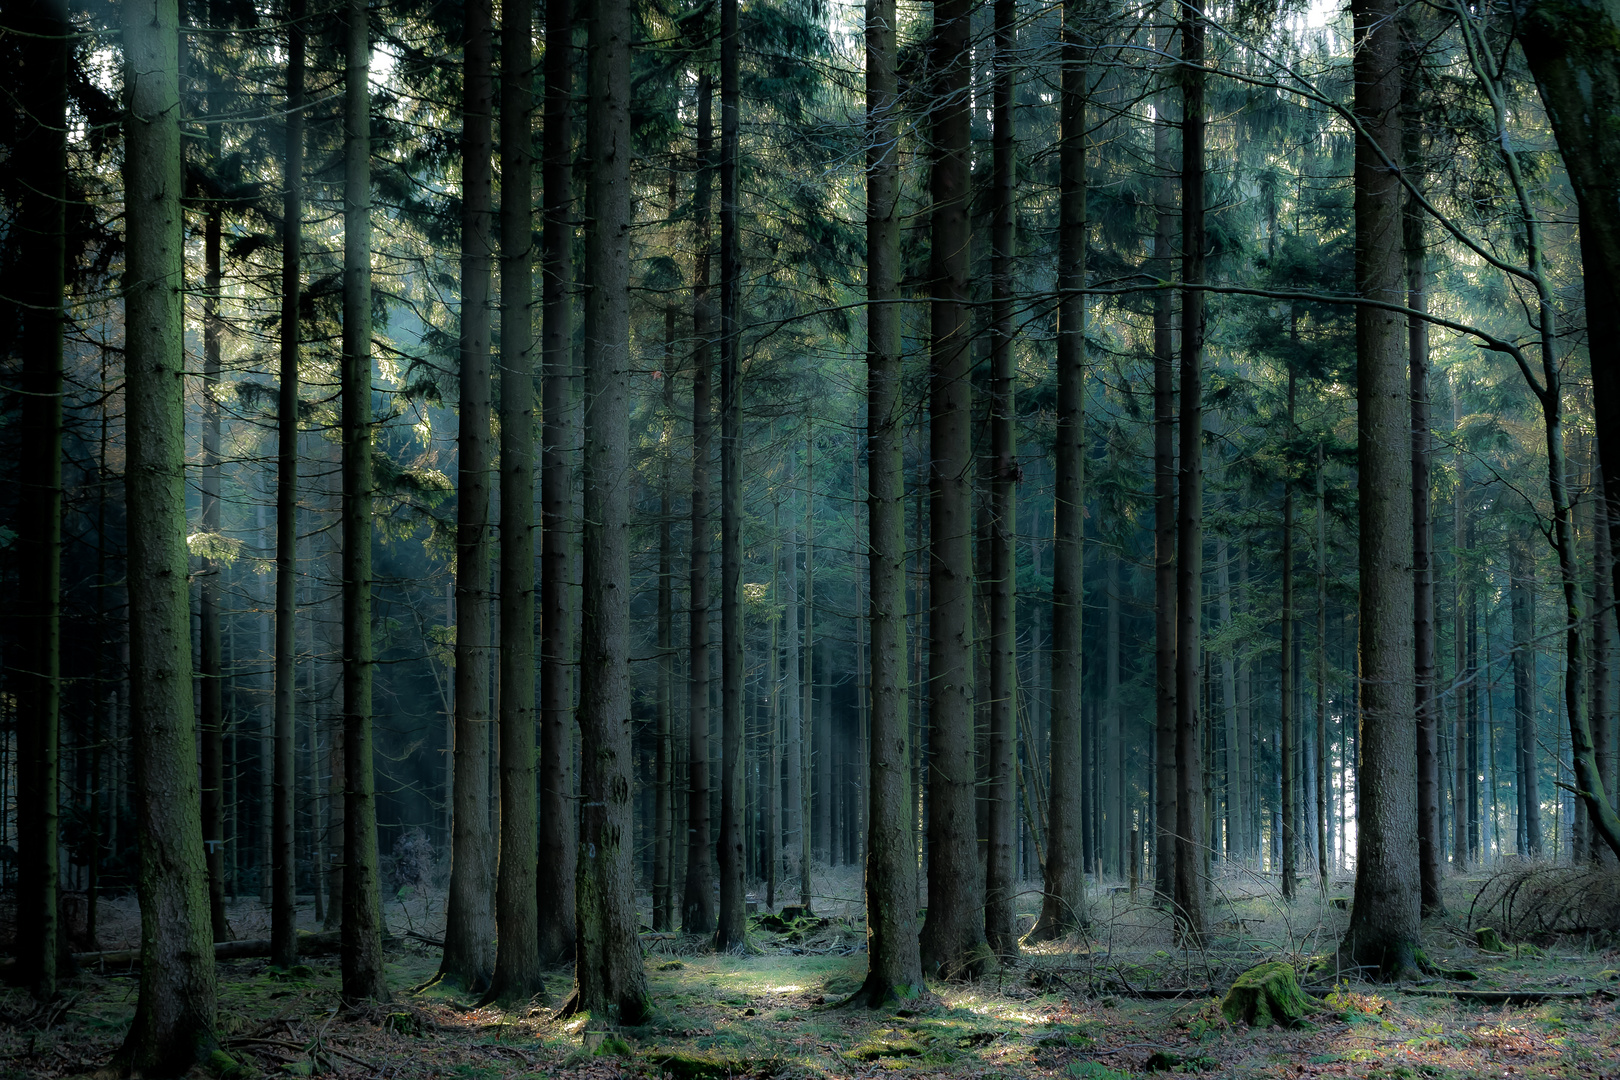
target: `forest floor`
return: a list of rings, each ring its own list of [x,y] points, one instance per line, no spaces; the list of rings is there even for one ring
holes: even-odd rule
[[[1447,897],[1453,916],[1428,921],[1425,942],[1430,961],[1455,976],[1395,987],[1337,981],[1312,969],[1312,960],[1330,954],[1345,924],[1349,882],[1309,889],[1287,906],[1256,876],[1227,874],[1220,879],[1214,937],[1205,951],[1176,949],[1167,921],[1144,890],[1137,899],[1107,883],[1094,894],[1091,938],[1026,951],[1019,961],[978,984],[938,985],[914,1008],[888,1013],[839,1006],[865,973],[864,930],[848,899],[860,895],[854,870],[817,875],[817,920],[757,920],[747,955],[718,955],[679,935],[648,935],[647,968],[657,1012],[651,1023],[606,1037],[584,1018],[560,1019],[554,1014],[571,981],[565,970],[548,977],[547,994],[517,1009],[479,1008],[472,997],[442,984],[414,993],[435,974],[439,950],[422,940],[442,927],[442,896],[417,897],[390,904],[392,1004],[352,1016],[338,1009],[336,958],[315,955],[289,973],[252,959],[219,963],[219,1037],[239,1062],[266,1075],[472,1080],[538,1077],[591,1080],[670,1075],[682,1080],[843,1077],[1111,1080],[1158,1071],[1226,1077],[1513,1078],[1620,1077],[1620,951],[1564,936],[1540,948],[1510,942],[1506,954],[1480,951],[1465,918],[1485,878],[1454,879]],[[82,970],[55,1003],[40,1008],[21,990],[0,991],[0,1078],[77,1076],[103,1064],[120,1041],[134,1011],[136,979],[128,970]],[[1319,997],[1319,1008],[1297,1029],[1253,1029],[1224,1021],[1216,997],[1238,972],[1273,958],[1293,961]],[[238,937],[258,936],[262,909],[244,900],[231,910]],[[1554,996],[1508,1002],[1451,996],[1526,990]],[[101,944],[116,946],[120,911],[109,906]]]

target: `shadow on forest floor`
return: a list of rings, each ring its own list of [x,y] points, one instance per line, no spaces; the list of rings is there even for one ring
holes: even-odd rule
[[[1313,885],[1285,907],[1259,877],[1229,871],[1220,876],[1210,946],[1194,953],[1174,947],[1167,919],[1144,889],[1136,899],[1106,883],[1094,892],[1091,938],[1034,949],[978,985],[934,985],[932,1001],[894,1014],[836,1007],[865,973],[864,929],[853,905],[837,902],[860,894],[853,869],[817,876],[817,920],[757,919],[748,955],[716,955],[680,935],[647,935],[647,968],[657,1012],[652,1023],[615,1034],[592,1031],[588,1018],[555,1019],[570,980],[566,970],[549,975],[546,995],[518,1009],[475,1008],[471,997],[441,985],[413,997],[405,988],[423,983],[437,966],[438,950],[405,933],[435,934],[442,926],[442,897],[393,906],[390,978],[397,1000],[358,1018],[338,1015],[336,959],[319,955],[287,973],[256,959],[220,962],[220,1034],[230,1052],[269,1075],[486,1080],[513,1077],[608,1078],[669,1075],[681,1080],[721,1080],[726,1077],[1044,1077],[1107,1080],[1154,1071],[1247,1077],[1620,1077],[1620,952],[1567,937],[1536,947],[1509,942],[1505,953],[1484,953],[1463,919],[1486,877],[1452,880],[1447,898],[1454,915],[1426,924],[1427,955],[1438,967],[1475,976],[1394,987],[1336,983],[1311,965],[1335,946],[1347,916],[1348,883],[1323,894]],[[19,990],[0,993],[0,1077],[53,1077],[82,1073],[107,1059],[133,1014],[135,979],[127,972],[86,972],[66,987],[62,1001],[41,1010]],[[1298,1030],[1229,1025],[1210,994],[1256,962],[1292,961],[1322,1005]],[[1523,1004],[1457,999],[1451,991],[1493,994],[1527,988],[1563,995]],[[262,912],[245,902],[232,912],[244,931]],[[1026,929],[1039,895],[1025,894]]]

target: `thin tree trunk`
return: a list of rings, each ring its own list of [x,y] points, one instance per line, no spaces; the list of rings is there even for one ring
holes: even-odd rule
[[[1606,501],[1600,497],[1592,498],[1593,591],[1592,650],[1592,689],[1590,705],[1593,751],[1606,793],[1615,791],[1615,735],[1614,697],[1612,685],[1613,629],[1606,615],[1613,601],[1611,522]],[[1601,831],[1594,829],[1589,841],[1590,859],[1613,864],[1616,856],[1602,842]]]
[[[1085,802],[1082,645],[1084,637],[1085,367],[1086,300],[1079,290],[1085,286],[1087,193],[1086,156],[1086,68],[1084,40],[1089,15],[1084,0],[1067,0],[1063,8],[1059,165],[1058,387],[1055,462],[1051,682],[1050,782],[1042,908],[1030,940],[1051,940],[1083,927],[1088,920],[1081,810]],[[1118,724],[1118,653],[1109,652],[1106,699],[1110,724]],[[1108,620],[1116,641],[1118,627],[1117,560],[1109,560]],[[1118,825],[1112,801],[1105,813],[1111,833]],[[1112,768],[1109,791],[1118,791],[1118,768]]]
[[[343,915],[341,956],[342,996],[348,1002],[388,999],[382,949],[372,742],[371,525],[373,483],[371,461],[371,291],[369,27],[366,0],[348,0],[346,33],[345,150],[345,229],[341,388],[343,589],[344,831]]]
[[[744,885],[743,699],[744,657],[741,585],[741,476],[740,253],[738,230],[739,80],[739,0],[720,0],[721,26],[720,272],[721,282],[720,385],[721,436],[722,706],[721,820],[718,857],[720,890],[715,946],[721,952],[743,943],[746,932]]]
[[[673,521],[674,498],[672,478],[675,404],[674,353],[676,306],[670,303],[665,310],[664,362],[661,377],[663,408],[664,448],[659,461],[659,494],[657,616],[657,665],[655,753],[654,864],[652,887],[653,931],[666,932],[672,929],[671,862],[674,845],[672,830],[673,806],[673,709],[674,656]],[[675,170],[671,170],[669,182],[669,206],[672,214],[679,194]]]
[[[1291,454],[1284,450],[1284,489],[1281,548],[1281,644],[1279,658],[1280,693],[1279,699],[1281,814],[1281,889],[1284,900],[1293,900],[1297,890],[1297,832],[1298,807],[1296,682],[1297,678],[1294,607],[1294,498]],[[1295,434],[1296,375],[1291,367],[1287,376],[1287,438],[1290,444]]]
[[[573,777],[574,670],[575,646],[571,564],[576,524],[573,515],[573,450],[577,440],[571,389],[574,376],[572,319],[573,227],[571,110],[574,51],[571,46],[573,0],[546,0],[542,164],[543,195],[542,274],[542,329],[541,582],[540,823],[537,898],[541,963],[563,964],[575,957],[575,860],[577,839]]]
[[[129,0],[123,6],[125,109],[125,377],[127,552],[133,771],[140,863],[136,884],[143,917],[141,974],[135,1015],[111,1068],[122,1075],[183,1075],[215,1049],[215,980],[195,740],[186,543],[182,292],[175,286],[183,272],[182,166],[178,64],[179,20],[174,0]]]
[[[1439,826],[1439,782],[1438,749],[1439,704],[1435,694],[1436,666],[1433,547],[1433,526],[1430,504],[1429,356],[1428,321],[1414,314],[1407,319],[1412,418],[1412,500],[1414,559],[1415,696],[1417,713],[1418,831],[1423,911],[1428,914],[1443,914],[1441,853],[1443,849]],[[1424,212],[1415,197],[1408,195],[1403,206],[1403,234],[1406,260],[1407,306],[1417,313],[1427,310],[1427,268]],[[1421,151],[1415,89],[1403,83],[1406,99],[1403,114],[1403,158],[1413,168]]]
[[[1327,726],[1327,549],[1324,446],[1319,440],[1316,451],[1316,557],[1317,566],[1316,629],[1316,769],[1315,782],[1318,870],[1321,887],[1325,894],[1334,860],[1330,839],[1329,757]]]
[[[630,56],[633,25],[629,0],[602,0],[590,17],[586,154],[589,163],[586,266],[590,268],[584,330],[586,383],[584,508],[580,723],[581,737],[581,799],[576,908],[578,952],[574,1006],[590,1013],[594,1023],[640,1025],[652,1009],[637,932],[632,861],[631,743],[627,723],[631,705],[628,652],[630,594],[622,585],[629,581],[629,390],[630,374],[629,235],[632,222],[630,175]]]
[[[502,0],[501,38],[501,273],[500,620],[499,721],[500,830],[495,905],[497,944],[490,1000],[522,1001],[542,990],[537,899],[534,582],[534,465],[535,385],[533,371],[532,294],[533,213],[532,206],[533,16],[531,0]]]
[[[1223,755],[1223,766],[1226,790],[1226,856],[1228,862],[1235,861],[1241,849],[1240,836],[1244,818],[1243,803],[1245,789],[1239,778],[1237,736],[1236,671],[1236,645],[1229,644],[1221,659],[1222,704],[1226,739]],[[1223,629],[1230,630],[1233,618],[1230,545],[1227,537],[1223,534],[1217,537],[1215,555],[1217,567],[1218,616]]]
[[[1409,551],[1412,532],[1409,383],[1402,321],[1392,312],[1363,307],[1357,309],[1358,446],[1360,518],[1361,777],[1356,800],[1359,813],[1357,875],[1351,921],[1339,953],[1342,964],[1370,966],[1384,977],[1403,978],[1418,965],[1421,913],[1417,833],[1416,734],[1414,716],[1413,585]],[[1400,147],[1400,32],[1393,0],[1354,0],[1356,140],[1354,178],[1357,293],[1395,304],[1404,299],[1404,269],[1400,242],[1402,186],[1384,161]]]
[[[712,148],[712,83],[707,71],[699,76],[697,90],[697,171],[693,211],[697,250],[693,290],[694,334],[692,510],[689,606],[689,804],[687,869],[682,902],[682,929],[689,934],[707,934],[715,929],[714,872],[710,818],[710,613],[711,527],[709,510],[713,423],[711,403],[713,316],[710,299],[710,197],[713,173]]]
[[[856,999],[875,1007],[916,998],[924,989],[916,916],[917,875],[915,821],[911,815],[909,732],[907,706],[905,486],[903,452],[905,412],[902,393],[900,278],[899,98],[896,65],[896,0],[866,0],[867,273],[867,390],[869,607],[871,628],[869,804],[865,879],[869,968]]]
[[[273,804],[271,808],[271,963],[286,969],[295,965],[297,953],[295,896],[296,872],[294,812],[295,772],[297,569],[298,425],[304,124],[305,32],[306,0],[288,0],[287,122],[284,170],[282,278],[279,367],[273,751]]]
[[[930,183],[932,201],[930,275],[932,282],[930,380],[930,574],[928,908],[921,943],[924,972],[949,978],[977,977],[988,959],[983,920],[983,878],[978,857],[975,785],[972,510],[972,414],[967,280],[970,266],[970,3],[966,0],[934,0],[932,157]]]
[[[491,715],[490,477],[491,455],[490,296],[493,257],[492,154],[491,0],[467,0],[464,9],[464,51],[461,151],[462,173],[459,416],[457,496],[454,768],[450,875],[443,956],[439,974],[475,994],[487,989],[494,964],[494,847],[488,816]]]
[[[801,764],[801,811],[803,820],[801,840],[801,904],[808,913],[812,904],[813,831],[826,837],[826,824],[822,815],[826,801],[817,790],[815,782],[814,759],[819,758],[823,765],[827,759],[820,733],[826,725],[812,723],[815,679],[814,644],[814,546],[815,534],[814,511],[814,419],[812,415],[806,419],[806,462],[804,523],[805,543],[804,553],[805,583],[802,605],[804,610],[802,716],[805,731],[803,758]],[[817,829],[812,829],[813,812]]]
[[[1259,793],[1255,781],[1252,683],[1250,661],[1245,652],[1240,652],[1237,669],[1237,685],[1238,781],[1242,789],[1241,858],[1253,866],[1258,856]],[[1247,538],[1239,536],[1238,549],[1239,584],[1238,591],[1240,610],[1249,598],[1249,546]],[[1247,643],[1240,643],[1243,649]]]
[[[1458,874],[1466,873],[1469,862],[1467,835],[1468,810],[1466,805],[1469,769],[1468,736],[1464,674],[1466,663],[1466,632],[1465,617],[1467,597],[1466,567],[1462,560],[1457,560],[1454,567],[1453,596],[1453,650],[1454,714],[1452,748],[1452,781],[1453,871]],[[1464,547],[1467,530],[1466,488],[1468,482],[1464,463],[1460,451],[1457,456],[1453,503],[1453,544],[1460,550]],[[1457,384],[1452,381],[1453,427],[1460,424]]]
[[[1175,318],[1173,293],[1163,289],[1154,296],[1154,482],[1155,678],[1154,889],[1157,900],[1169,901],[1174,887],[1176,807],[1176,499],[1176,392],[1174,372]],[[1152,256],[1162,275],[1173,274],[1176,205],[1173,158],[1170,143],[1170,125],[1164,117],[1169,94],[1161,94],[1153,132],[1155,169],[1159,178],[1156,193],[1156,227]]]
[[[798,524],[794,522],[787,531],[784,565],[784,637],[782,646],[785,660],[781,690],[784,709],[784,779],[782,837],[784,860],[784,883],[800,887],[801,893],[808,892],[805,864],[808,858],[804,835],[809,823],[803,804],[806,792],[804,777],[806,754],[801,678],[803,651],[799,620],[802,607],[798,570],[799,540]],[[796,463],[791,475],[790,484],[797,479]]]
[[[1202,372],[1204,332],[1204,293],[1189,289],[1182,295],[1182,314],[1176,588],[1176,754],[1177,774],[1174,902],[1182,936],[1188,942],[1202,941],[1206,919],[1203,843],[1203,811],[1200,698],[1202,591]],[[1183,72],[1182,267],[1184,282],[1203,284],[1205,268],[1204,179],[1204,26],[1202,12],[1191,7],[1181,23]]]
[[[58,912],[60,829],[59,761],[61,616],[63,311],[66,274],[66,228],[68,79],[73,47],[67,0],[44,0],[5,11],[4,23],[29,35],[14,149],[20,196],[8,239],[19,246],[21,336],[21,454],[16,475],[22,482],[16,519],[18,590],[14,599],[15,653],[8,656],[7,684],[15,690],[18,867],[16,925],[27,930],[15,936],[22,979],[42,1002],[54,999],[58,986],[58,951],[63,947]]]
[[[987,816],[985,927],[987,943],[1000,958],[1017,957],[1016,869],[1017,715],[1018,706],[1016,589],[1017,479],[1013,274],[1016,217],[1014,101],[1016,90],[1016,0],[994,0],[992,223],[990,263],[991,307],[990,375],[987,408],[990,431],[990,476],[988,480],[988,635],[987,780],[985,793]]]

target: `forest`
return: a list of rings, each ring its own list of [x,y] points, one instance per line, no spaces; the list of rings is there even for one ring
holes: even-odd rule
[[[0,1077],[196,1077],[964,1077],[1620,1077],[1620,0],[715,0],[4,0],[0,36]]]

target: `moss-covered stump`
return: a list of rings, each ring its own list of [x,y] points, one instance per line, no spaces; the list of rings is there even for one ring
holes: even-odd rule
[[[1495,929],[1488,927],[1481,927],[1476,930],[1476,943],[1478,948],[1483,951],[1493,953],[1505,953],[1509,951],[1507,945]]]
[[[1286,962],[1269,962],[1250,969],[1238,977],[1221,1003],[1222,1014],[1232,1023],[1243,1022],[1255,1027],[1267,1027],[1275,1024],[1288,1027],[1298,1026],[1315,1004],[1301,991],[1294,968]]]

